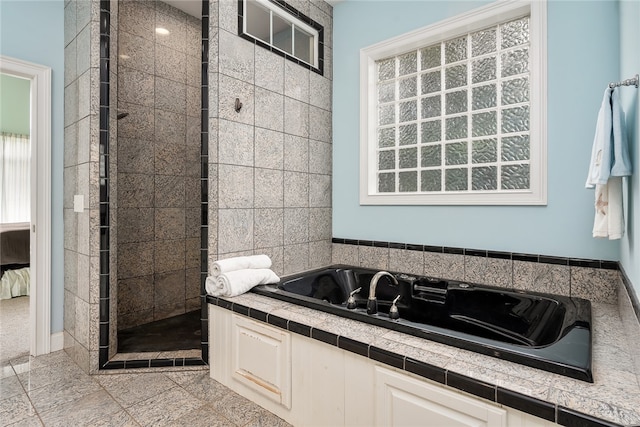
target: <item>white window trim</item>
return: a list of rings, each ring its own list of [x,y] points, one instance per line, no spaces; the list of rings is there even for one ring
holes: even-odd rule
[[[261,5],[277,16],[286,21],[293,24],[293,26],[300,28],[312,36],[313,50],[313,63],[310,63],[299,57],[283,50],[274,45],[272,40],[268,43],[252,34],[247,29],[247,21],[246,17],[247,5],[248,0],[244,0],[243,9],[245,11],[242,22],[242,29],[243,33],[248,35],[267,44],[273,48],[297,60],[305,63],[317,69],[319,66],[318,56],[319,46],[319,32],[315,29],[281,8],[278,5],[267,0],[252,0]],[[295,45],[295,35],[293,32],[292,37],[292,49]],[[273,34],[270,28],[270,39],[272,38]],[[272,23],[270,23],[271,28]]]
[[[493,3],[362,49],[360,53],[360,205],[547,205],[547,70],[546,61],[547,37],[546,0],[521,1],[507,0]],[[477,191],[421,194],[415,193],[377,193],[376,164],[376,149],[370,142],[376,140],[376,116],[377,106],[375,61],[394,56],[478,30],[525,14],[530,14],[530,141],[530,189],[495,192]]]

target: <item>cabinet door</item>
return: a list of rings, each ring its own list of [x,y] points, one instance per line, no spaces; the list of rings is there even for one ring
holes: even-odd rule
[[[291,408],[291,350],[289,333],[237,315],[233,315],[231,337],[231,370],[233,379],[255,390],[274,401],[279,403],[287,408]]]
[[[440,387],[376,365],[375,372],[375,388],[376,426],[427,426],[450,427],[479,427],[483,426],[498,427],[506,426],[507,415],[504,409],[483,402]]]

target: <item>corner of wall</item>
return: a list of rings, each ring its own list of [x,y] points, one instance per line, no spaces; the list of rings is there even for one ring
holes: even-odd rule
[[[622,108],[625,112],[631,159],[634,172],[632,176],[625,179],[626,183],[624,191],[627,220],[627,231],[620,243],[621,263],[636,293],[640,295],[640,264],[636,261],[640,256],[640,114],[640,91],[632,87],[624,87],[620,89],[621,95]],[[640,50],[640,29],[637,24],[640,20],[640,3],[636,2],[625,1],[619,3],[619,18],[620,50],[619,54],[620,66],[620,80],[629,79],[640,72],[640,57],[632,53]]]

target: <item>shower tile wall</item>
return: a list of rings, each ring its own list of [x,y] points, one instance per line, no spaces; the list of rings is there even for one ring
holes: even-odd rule
[[[118,225],[117,230],[118,330],[177,315],[200,308],[199,260],[200,242],[200,56],[201,21],[162,2],[120,1],[119,8],[118,64],[118,113],[129,113],[118,122],[117,207]],[[157,33],[157,28],[168,29],[168,34]]]
[[[300,12],[324,26],[324,48],[325,74],[320,75],[238,36],[238,1],[210,2],[209,101],[209,219],[209,262],[234,256],[264,253],[272,257],[274,270],[279,276],[329,264],[331,260],[331,155],[332,150],[331,105],[332,7],[323,1],[302,0],[288,3]],[[239,113],[233,108],[237,97],[243,105]]]
[[[68,354],[87,372],[97,369],[99,344],[99,262],[100,258],[99,233],[99,182],[98,178],[99,162],[99,55],[98,44],[93,42],[100,39],[99,1],[73,0],[65,3],[65,55],[64,168],[64,347]],[[74,212],[74,195],[82,195],[85,208],[80,212]]]
[[[325,26],[325,76],[293,67],[287,60],[237,37],[237,1],[211,2],[209,69],[209,146],[209,261],[238,254],[267,253],[274,259],[274,270],[280,274],[298,271],[329,263],[331,259],[331,38],[332,8],[326,2],[306,0],[291,2],[294,7]],[[131,255],[118,254],[118,237],[128,238],[114,231],[110,236],[110,278],[109,295],[100,295],[100,157],[100,118],[99,111],[100,77],[100,0],[65,0],[65,156],[64,163],[65,349],[86,372],[95,373],[99,369],[100,329],[108,324],[100,322],[101,310],[109,323],[109,358],[116,350],[116,302],[125,299],[116,292],[116,259]],[[128,118],[115,122],[117,110],[111,105],[109,127],[110,163],[125,156],[115,139],[127,120],[135,120],[137,110],[147,111],[136,124],[136,132],[125,137],[154,148],[153,139],[139,137],[156,131],[155,110],[165,111],[164,118],[176,112],[144,105],[142,93],[127,104]],[[110,99],[117,100],[118,78],[117,53],[118,11],[126,2],[111,0]],[[130,225],[117,216],[117,189],[134,189],[126,179],[120,182],[118,174],[111,172],[109,179],[111,231]],[[198,237],[187,230],[199,230],[199,207],[185,207],[185,251],[188,239]],[[184,70],[187,103],[199,102],[195,99],[195,69]],[[155,63],[150,66],[149,50],[139,49],[128,55],[148,64],[147,74],[156,73]],[[73,194],[83,194],[86,209],[80,213],[73,212]],[[185,167],[185,201],[187,192],[187,177],[198,176],[200,168]],[[200,291],[185,287],[185,308]],[[151,156],[138,157],[143,171],[150,171]],[[234,111],[235,96],[245,104],[239,114]],[[195,132],[199,141],[199,128],[185,125],[185,132]],[[195,162],[196,151],[184,154]],[[200,49],[200,43],[189,44],[189,49]],[[188,51],[187,55],[199,58],[199,53]],[[157,50],[178,49],[164,45]],[[155,51],[155,42],[146,47]],[[143,37],[136,35],[135,39],[144,43]],[[139,73],[146,70],[128,67]],[[234,182],[229,177],[239,177],[240,181]],[[157,74],[165,69],[161,63]],[[135,156],[123,162],[135,161]]]

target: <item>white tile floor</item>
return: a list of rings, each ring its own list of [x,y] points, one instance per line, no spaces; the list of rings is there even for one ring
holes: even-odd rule
[[[210,378],[208,369],[180,368],[170,372],[111,371],[91,376],[83,372],[63,350],[35,358],[28,356],[28,298],[18,299],[0,301],[0,422],[0,426],[187,426],[289,426],[286,422]],[[17,308],[27,300],[26,308]],[[26,316],[27,321],[19,320],[18,316]]]

